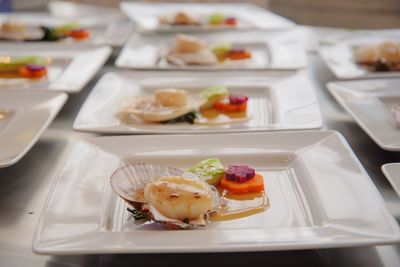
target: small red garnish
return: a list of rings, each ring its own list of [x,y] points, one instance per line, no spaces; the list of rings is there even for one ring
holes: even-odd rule
[[[237,22],[236,18],[232,17],[230,17],[225,20],[225,24],[229,25],[234,26],[238,23]]]
[[[75,29],[70,31],[69,31],[68,35],[73,38],[79,40],[81,40],[89,38],[90,34],[90,32],[88,30],[84,29]]]
[[[255,176],[255,171],[254,169],[247,165],[229,165],[228,168],[225,173],[227,179],[233,181],[240,183],[242,183],[247,181],[251,179]]]
[[[248,101],[248,97],[244,95],[238,94],[230,94],[229,97],[230,104],[242,104],[247,102]]]

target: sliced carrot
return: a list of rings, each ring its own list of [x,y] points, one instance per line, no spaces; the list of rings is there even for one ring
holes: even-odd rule
[[[37,78],[41,78],[47,75],[47,69],[45,68],[41,70],[37,70],[33,71],[29,70],[29,68],[25,66],[18,69],[18,71],[19,75],[25,78],[33,79]]]
[[[221,187],[233,193],[240,193],[238,194],[253,192],[260,192],[264,191],[264,180],[263,176],[257,173],[256,173],[255,177],[245,182],[240,183],[230,180],[227,179],[225,175],[220,182],[220,187]]]
[[[77,40],[81,40],[89,38],[90,34],[90,32],[88,30],[84,29],[75,29],[70,31],[69,31],[68,35],[73,38]]]
[[[252,57],[251,53],[247,51],[243,50],[230,50],[228,54],[228,58],[232,60],[239,60],[248,59]]]
[[[235,104],[231,104],[230,105],[229,100],[223,99],[219,101],[217,101],[214,105],[214,106],[217,110],[229,112],[236,112],[245,111],[247,108],[247,103]]]

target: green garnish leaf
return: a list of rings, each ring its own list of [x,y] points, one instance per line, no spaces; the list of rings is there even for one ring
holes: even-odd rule
[[[205,159],[189,168],[188,171],[198,176],[203,179],[208,183],[213,185],[217,185],[224,174],[225,173],[225,169],[222,164],[218,158],[208,158],[210,159]]]
[[[148,217],[144,214],[144,213],[137,210],[138,209],[133,209],[128,207],[127,210],[128,211],[131,213],[132,213],[132,217],[136,220],[144,219]]]
[[[227,42],[223,42],[225,43],[220,43],[216,44],[212,47],[212,51],[217,57],[220,56],[226,55],[232,48],[232,44]]]
[[[228,96],[228,91],[227,87],[223,86],[213,86],[215,87],[210,87],[203,90],[200,94],[203,98],[204,97],[207,102],[201,107],[202,109],[207,108],[213,106],[215,102],[227,96]]]
[[[54,27],[55,32],[59,35],[65,35],[70,31],[76,29],[81,28],[79,24],[80,23],[74,22],[70,22],[56,27]]]
[[[48,63],[46,58],[35,56],[23,56],[25,57],[20,57],[12,58],[6,61],[4,60],[0,60],[0,72],[11,72],[16,71],[21,67],[25,66],[29,64],[45,65]]]
[[[216,25],[221,24],[225,21],[225,17],[223,13],[219,12],[216,12],[210,15],[208,20],[209,24]]]
[[[161,121],[160,123],[165,124],[173,124],[182,122],[186,122],[192,124],[194,124],[197,117],[196,113],[194,112],[190,112],[188,113],[173,119],[165,121]]]

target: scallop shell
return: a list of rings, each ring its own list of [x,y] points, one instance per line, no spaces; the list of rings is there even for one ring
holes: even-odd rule
[[[8,32],[1,30],[0,31],[0,39],[10,40],[15,41],[22,41],[29,40],[31,41],[40,40],[44,37],[44,33],[43,30],[38,27],[32,26],[26,26],[24,32]]]
[[[163,166],[162,165],[146,163],[135,163],[137,164],[127,165],[118,169],[111,175],[110,182],[113,189],[118,195],[132,205],[132,202],[139,203],[146,203],[142,197],[137,195],[138,190],[143,189],[145,185],[154,181],[164,176],[182,176],[184,173],[184,171],[175,168]]]
[[[170,120],[178,117],[198,109],[202,105],[205,103],[205,99],[199,96],[189,95],[188,100],[188,104],[185,106],[180,108],[172,107],[166,107],[154,104],[152,96],[135,97],[127,100],[127,104],[122,107],[121,112],[123,114],[131,114],[146,122],[158,122]]]
[[[171,64],[180,66],[189,65],[214,65],[218,63],[217,57],[215,55],[209,48],[204,48],[196,52],[184,53],[171,50],[166,56],[167,61]]]
[[[151,204],[146,202],[140,191],[148,184],[162,177],[169,176],[180,176],[193,179],[200,179],[194,174],[171,167],[156,164],[144,163],[137,163],[119,168],[111,175],[110,182],[113,189],[117,194],[135,208],[146,214],[148,218],[163,225],[166,229],[191,229],[197,226],[206,226],[208,219],[208,213],[204,214],[200,218],[186,222],[171,218],[165,216],[159,212]],[[216,189],[210,186],[215,194],[214,198],[215,202],[213,206],[217,207],[219,198]]]

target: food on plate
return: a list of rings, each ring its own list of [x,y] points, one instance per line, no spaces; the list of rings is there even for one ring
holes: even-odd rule
[[[248,97],[244,95],[236,94],[231,94],[227,99],[226,97],[215,102],[214,107],[215,105],[215,108],[221,111],[230,112],[237,112],[244,111],[247,109],[247,105]]]
[[[257,193],[264,190],[264,184],[263,177],[260,175],[255,173],[255,170],[245,165],[230,165],[225,173],[225,176],[221,179],[220,184],[221,187],[231,192],[236,193],[246,193],[253,192]]]
[[[218,184],[225,172],[224,168],[222,164],[219,160],[218,158],[209,158],[211,159],[206,159],[197,163],[188,169],[188,171],[198,176],[209,184],[214,185],[218,185]]]
[[[388,41],[378,44],[364,45],[360,46],[355,49],[354,54],[355,60],[358,64],[366,66],[374,71],[400,71],[400,44],[392,41]]]
[[[171,167],[148,163],[135,163],[117,169],[111,176],[110,182],[113,190],[134,208],[129,210],[134,214],[135,218],[143,218],[161,224],[167,229],[192,229],[199,226],[205,226],[211,221],[218,221],[236,219],[249,216],[264,211],[270,204],[264,192],[264,178],[248,165],[231,165],[225,170],[218,158],[209,158],[195,164],[186,171]],[[247,180],[235,179],[224,182],[224,178],[241,177],[243,169]],[[232,168],[237,168],[233,177]],[[249,170],[253,171],[252,178]]]
[[[229,61],[233,61],[248,60],[252,58],[251,52],[242,48],[235,48],[229,43],[223,43],[212,46],[209,46],[205,41],[193,36],[180,34],[176,36],[174,46],[166,53],[166,60],[171,64],[180,66],[189,65],[215,65]]]
[[[155,164],[143,163],[139,163],[123,167],[115,171],[111,177],[111,184],[116,193],[149,219],[159,223],[168,229],[189,229],[199,226],[203,226],[207,224],[209,214],[217,208],[218,195],[215,189],[199,178],[191,173],[182,171],[178,169]]]
[[[244,49],[237,48],[232,48],[232,45],[229,43],[221,43],[212,47],[212,50],[217,57],[220,62],[223,62],[227,60],[241,60],[250,59],[253,57],[252,56],[251,52]]]
[[[200,25],[200,19],[184,11],[180,11],[176,13],[176,14],[168,16],[163,16],[159,17],[159,22],[160,24],[177,25]]]
[[[217,63],[217,59],[215,55],[205,42],[193,36],[180,34],[175,37],[175,44],[167,54],[166,58],[169,63],[176,65],[213,65]]]
[[[199,93],[190,93],[186,90],[173,88],[161,89],[155,90],[154,94],[150,95],[142,95],[129,97],[125,99],[118,115],[123,115],[123,117],[146,123],[153,123],[174,124],[184,122],[193,124],[212,125],[217,125],[228,124],[247,121],[250,117],[247,113],[247,105],[248,97],[241,94],[230,94],[225,86],[215,86],[204,89]]]
[[[40,25],[27,25],[17,21],[9,20],[2,23],[0,30],[0,39],[6,40],[23,41],[57,41],[68,38],[71,38],[78,41],[88,39],[90,36],[90,32],[86,29],[83,28],[78,24],[74,22],[67,23],[59,26],[52,27]]]
[[[159,25],[184,26],[203,26],[207,25],[214,26],[221,26],[234,27],[238,24],[237,18],[233,17],[226,17],[223,13],[219,12],[215,12],[207,16],[202,17],[185,11],[179,11],[174,14],[165,16],[159,16]]]
[[[122,107],[122,112],[126,114],[130,114],[145,122],[167,122],[192,112],[200,107],[204,101],[200,96],[188,94],[186,90],[169,88],[170,89],[157,89],[153,95],[137,96],[127,99],[126,104]]]
[[[211,87],[204,89],[201,93],[202,96],[206,101],[201,107],[203,110],[211,107],[219,100],[224,98],[229,95],[228,90],[225,86],[214,86],[212,87]]]
[[[237,24],[237,19],[234,17],[226,17],[223,13],[219,12],[214,12],[216,13],[211,14],[208,19],[208,24],[211,25],[221,25],[232,26],[236,26]]]
[[[48,64],[48,59],[36,56],[26,56],[22,57],[14,57],[16,58],[8,57],[0,57],[0,77],[7,78],[17,78],[19,77],[31,79],[36,79],[45,77],[47,74],[47,69],[46,65]]]

